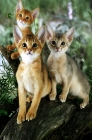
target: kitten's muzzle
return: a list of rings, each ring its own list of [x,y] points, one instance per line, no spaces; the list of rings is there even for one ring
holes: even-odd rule
[[[21,22],[24,26],[25,22],[21,20],[20,20],[20,24]]]
[[[57,52],[61,50],[59,49],[61,48],[57,47],[55,49]]]
[[[32,55],[32,50],[30,48],[27,52],[27,55],[30,54]]]

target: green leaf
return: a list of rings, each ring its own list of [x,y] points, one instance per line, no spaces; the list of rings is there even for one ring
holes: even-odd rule
[[[8,13],[8,18],[12,18],[13,17],[11,13]]]
[[[8,115],[7,111],[3,110],[0,110],[0,116],[7,116]]]

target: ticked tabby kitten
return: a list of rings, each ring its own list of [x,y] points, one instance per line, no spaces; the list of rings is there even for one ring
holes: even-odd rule
[[[59,98],[61,102],[65,102],[68,94],[69,93],[82,99],[83,101],[80,105],[80,109],[85,108],[85,107],[89,102],[89,96],[90,86],[88,81],[86,77],[82,71],[78,67],[74,61],[70,56],[66,54],[66,52],[70,46],[70,45],[72,42],[74,36],[74,32],[75,28],[73,27],[68,30],[65,34],[57,33],[54,32],[50,26],[47,26],[46,40],[49,49],[51,53],[50,54],[47,61],[47,66],[51,77],[52,83],[52,91],[49,97],[50,97],[50,100],[55,100],[56,96],[56,84],[58,83],[62,85],[62,92],[59,97]]]
[[[47,70],[45,66],[42,61],[40,54],[41,54],[44,43],[45,32],[45,28],[43,27],[41,27],[37,34],[37,35],[30,34],[26,35],[23,35],[21,31],[17,26],[14,27],[14,32],[13,32],[16,45],[19,53],[22,59],[17,71],[16,76],[18,84],[18,88],[19,104],[19,110],[17,118],[17,123],[19,124],[26,120],[28,120],[28,121],[33,119],[36,117],[36,113],[41,99],[43,97],[50,93],[51,89],[51,82],[48,76]],[[31,105],[26,115],[26,98],[27,94],[31,97],[33,97]]]
[[[32,33],[31,32],[30,26],[36,18],[38,16],[39,12],[39,8],[34,9],[33,11],[29,11],[29,10],[23,8],[23,5],[21,0],[18,0],[18,2],[16,8],[16,20],[17,24],[21,30],[23,34],[26,34],[24,35]],[[18,58],[19,57],[19,53],[18,52],[14,52],[11,54],[11,58],[14,59]],[[15,43],[12,45],[8,45],[7,48],[9,50],[14,50],[16,47]]]

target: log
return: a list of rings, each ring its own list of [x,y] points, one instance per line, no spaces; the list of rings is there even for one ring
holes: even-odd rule
[[[92,140],[92,104],[90,103],[87,107],[81,110],[77,108],[74,113],[72,117],[67,124],[65,124],[55,131],[53,132],[55,133],[53,133],[44,140],[53,140],[53,137],[55,137],[55,139],[60,140],[62,139],[63,140],[85,140],[89,139],[87,140]]]
[[[5,139],[6,140],[32,140],[41,140],[51,133],[56,129],[58,128],[69,121],[71,119],[75,109],[77,108],[70,102],[66,102],[68,103],[62,104],[59,100],[53,101],[53,102],[46,98],[44,98],[43,100],[42,98],[40,105],[38,109],[36,118],[31,121],[26,121],[19,125],[16,122],[17,114],[15,114],[11,120],[8,123],[2,133],[0,139],[1,137],[1,140]]]
[[[80,140],[79,137],[83,137],[83,135],[82,135],[88,127],[89,125],[91,130],[92,128],[92,104],[90,104],[84,109],[80,110],[78,106],[77,108],[77,105],[73,103],[73,101],[68,99],[66,102],[62,104],[58,99],[54,101],[49,101],[49,100],[46,96],[43,100],[42,98],[40,105],[38,109],[36,118],[30,121],[26,121],[19,125],[16,123],[17,113],[13,116],[6,126],[1,134],[0,139],[1,140],[41,140],[62,140],[60,139],[67,140]]]

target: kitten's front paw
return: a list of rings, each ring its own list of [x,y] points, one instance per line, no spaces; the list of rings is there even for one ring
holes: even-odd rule
[[[81,103],[80,105],[80,109],[82,109],[86,107],[87,103]]]
[[[59,98],[62,103],[66,101],[66,98],[62,93],[59,97]]]
[[[10,50],[11,50],[11,45],[6,46],[7,49]]]
[[[7,45],[6,48],[10,51],[14,50],[16,47],[17,46],[11,45]]]
[[[26,98],[26,102],[31,102],[32,101],[32,97],[27,96],[29,97]]]
[[[17,124],[20,124],[25,121],[25,113],[18,113],[17,120]]]
[[[30,121],[31,120],[35,118],[36,117],[36,113],[34,109],[29,109],[26,115],[26,120]]]
[[[14,60],[18,58],[19,58],[20,54],[17,52],[15,52],[11,54],[11,58]]]
[[[49,93],[49,99],[52,101],[56,99],[56,94],[51,93],[50,95]]]

